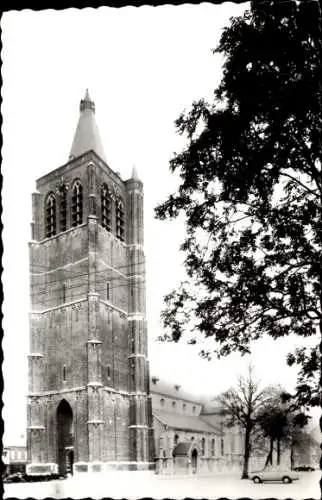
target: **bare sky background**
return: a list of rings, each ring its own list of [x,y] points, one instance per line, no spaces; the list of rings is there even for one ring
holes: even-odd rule
[[[79,103],[87,87],[96,105],[96,117],[108,163],[113,170],[119,171],[123,179],[129,178],[134,163],[144,183],[145,195],[145,248],[147,260],[147,305],[151,372],[171,381],[180,383],[197,394],[215,395],[235,382],[236,375],[252,360],[259,378],[265,383],[283,383],[289,390],[294,386],[295,370],[286,367],[285,354],[293,347],[294,339],[283,339],[277,342],[267,339],[257,342],[250,357],[232,356],[224,360],[207,362],[198,357],[199,346],[157,344],[154,340],[162,331],[160,316],[163,296],[179,283],[184,274],[179,246],[184,234],[183,221],[163,222],[154,219],[154,207],[175,189],[178,181],[169,171],[169,160],[174,152],[183,148],[183,140],[175,132],[174,121],[183,109],[188,109],[193,101],[203,97],[210,99],[220,79],[222,59],[210,51],[217,45],[223,27],[227,25],[231,16],[242,14],[249,4],[236,5],[228,2],[221,5],[208,4],[175,6],[84,9],[8,12],[2,16],[2,66],[3,162],[3,239],[4,333],[3,346],[5,358],[3,368],[5,383],[4,401],[5,443],[16,444],[24,433],[26,424],[25,395],[27,391],[28,315],[29,308],[28,247],[31,217],[31,196],[37,178],[67,162],[79,112]]]

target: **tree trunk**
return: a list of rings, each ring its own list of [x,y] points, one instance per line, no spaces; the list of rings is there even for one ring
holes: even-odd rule
[[[290,447],[290,462],[291,470],[293,470],[294,466],[294,442],[292,439]]]
[[[241,479],[248,479],[249,476],[248,471],[249,467],[250,451],[250,436],[251,432],[249,428],[246,428],[245,434],[244,447],[244,456],[243,469]]]
[[[274,439],[272,438],[270,438],[270,447],[265,464],[265,467],[269,465],[269,464],[272,465],[273,463],[273,455]]]
[[[280,465],[281,451],[281,447],[280,438],[277,438],[277,465]]]

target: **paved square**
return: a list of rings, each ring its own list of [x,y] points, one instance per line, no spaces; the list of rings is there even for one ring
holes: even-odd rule
[[[291,498],[297,500],[303,500],[307,498],[320,499],[321,495],[319,486],[320,470],[309,473],[300,473],[300,480],[290,484],[272,483],[254,484],[248,480],[241,480],[238,475],[222,475],[202,477],[178,477],[152,476],[129,473],[94,474],[78,475],[65,480],[37,483],[8,484],[4,485],[5,489],[4,498],[12,497],[19,498],[33,497],[37,499],[46,497],[59,498],[64,498],[68,497],[77,499],[87,497],[98,499],[105,497],[130,499],[135,498],[150,497],[155,499],[170,498],[180,499],[185,497],[196,498],[214,498],[227,497],[231,499],[244,497],[260,499],[269,497],[279,499]]]

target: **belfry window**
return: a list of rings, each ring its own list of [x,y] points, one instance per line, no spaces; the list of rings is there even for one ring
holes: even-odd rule
[[[56,233],[56,200],[54,195],[50,194],[47,199],[46,201],[45,214],[46,219],[45,224],[45,237],[50,237],[55,235]]]
[[[67,227],[67,192],[66,187],[63,187],[60,194],[60,231],[62,232],[66,231]]]
[[[72,194],[72,208],[71,206],[72,214],[72,226],[75,227],[83,223],[83,189],[81,183],[78,181],[76,181],[73,187]]]
[[[102,188],[101,189],[101,223],[104,228],[108,231],[111,231],[111,204],[112,202],[110,192],[106,184],[103,184]]]
[[[116,205],[116,237],[121,240],[119,241],[124,241],[124,207],[122,201],[118,201]]]

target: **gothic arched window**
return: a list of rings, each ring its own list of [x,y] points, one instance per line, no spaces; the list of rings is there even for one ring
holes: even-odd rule
[[[50,237],[55,235],[56,233],[56,200],[55,196],[51,193],[47,198],[46,200],[45,209],[45,237]]]
[[[202,455],[205,455],[205,440],[204,436],[201,440],[201,451]]]
[[[59,220],[60,227],[60,231],[62,232],[66,231],[67,227],[67,190],[65,186],[61,189],[60,194],[60,205],[59,203],[60,211],[60,222]]]
[[[214,437],[211,441],[211,452],[212,456],[215,456],[215,441]]]
[[[116,237],[122,241],[124,241],[124,206],[121,200],[119,200],[116,205]]]
[[[108,231],[111,231],[111,205],[112,201],[110,192],[105,182],[102,186],[101,191],[101,223],[104,228]]]
[[[72,191],[72,202],[71,207],[72,223],[72,227],[78,226],[78,225],[82,224],[83,220],[83,189],[81,184],[79,180],[77,180],[74,184]]]

